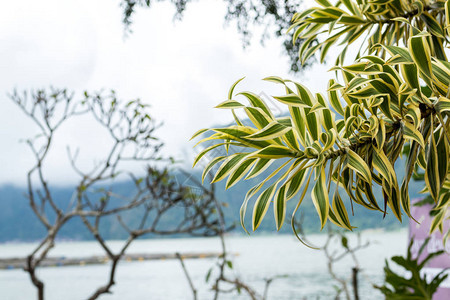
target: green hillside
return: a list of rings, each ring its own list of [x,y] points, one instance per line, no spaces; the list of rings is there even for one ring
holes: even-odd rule
[[[26,189],[9,185],[0,187],[0,242],[13,241],[31,241],[40,239],[44,233],[44,229],[31,210],[24,195]],[[239,223],[239,210],[246,192],[258,182],[257,178],[239,183],[228,190],[224,188],[225,182],[219,182],[216,187],[216,194],[219,200],[225,203],[224,209],[227,225],[236,224],[234,232],[245,234]],[[365,209],[357,205],[352,205],[356,216],[350,216],[352,225],[358,227],[358,230],[373,228],[395,229],[406,225],[398,222],[393,215],[389,214],[384,218],[382,213]],[[303,215],[303,226],[306,232],[314,232],[318,227],[318,218],[308,192],[298,212],[298,216]],[[93,239],[79,220],[71,220],[61,231],[59,239],[84,240]],[[105,220],[102,225],[103,234],[108,239],[117,239],[124,238],[126,234],[113,217]],[[70,186],[63,188],[54,188],[55,198],[61,207],[68,207],[73,191]],[[270,207],[267,215],[256,234],[276,233],[272,209]],[[114,185],[114,190],[121,194],[131,194],[133,190],[133,184],[129,182],[123,182]],[[424,183],[410,184],[410,195],[412,199],[419,196],[418,192],[422,187]],[[173,214],[166,216],[161,225],[169,228],[173,220],[180,218],[175,211]],[[246,222],[247,229],[251,231],[251,210],[253,202],[250,201]],[[287,223],[290,219],[290,213],[296,204],[297,196],[288,203]],[[140,211],[132,211],[122,217],[126,220],[135,220]],[[284,225],[280,232],[285,233],[291,233],[290,223]],[[177,173],[175,175],[180,183],[187,182],[184,175]],[[260,178],[267,176],[277,166],[271,166]],[[381,205],[383,201],[379,190],[376,196]],[[344,200],[351,212],[351,206],[349,200],[344,198]],[[200,171],[195,171],[192,176],[200,177]],[[404,168],[399,165],[396,169],[400,170]]]

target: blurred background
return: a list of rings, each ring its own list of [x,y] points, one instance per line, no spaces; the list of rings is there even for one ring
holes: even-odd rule
[[[407,222],[401,224],[393,217],[356,208],[352,223],[358,230],[345,236],[327,229],[320,233],[314,207],[306,198],[302,207],[301,228],[312,244],[330,247],[314,251],[302,245],[293,234],[288,223],[277,233],[271,212],[256,233],[247,236],[239,223],[239,212],[245,192],[257,182],[239,183],[226,192],[223,183],[202,186],[199,182],[206,159],[195,168],[191,168],[195,155],[201,151],[189,138],[199,129],[230,124],[233,120],[228,112],[212,108],[226,99],[229,88],[239,78],[246,77],[238,89],[253,91],[266,100],[279,115],[287,114],[287,110],[269,99],[283,91],[282,87],[260,80],[265,77],[275,75],[301,82],[313,91],[324,91],[333,73],[327,71],[333,64],[320,64],[312,59],[304,69],[296,70],[286,46],[283,26],[261,1],[254,1],[257,8],[248,7],[248,12],[262,10],[260,24],[252,22],[251,16],[239,15],[239,1],[153,1],[149,9],[144,1],[70,1],[43,0],[39,1],[3,1],[0,5],[0,99],[1,103],[0,116],[0,257],[0,299],[34,299],[37,294],[34,279],[45,283],[45,299],[91,299],[103,286],[108,293],[96,295],[102,299],[213,299],[218,291],[216,278],[225,277],[221,299],[251,298],[260,299],[334,299],[337,290],[345,300],[345,289],[351,290],[352,268],[358,268],[361,299],[380,299],[381,294],[371,286],[382,284],[384,259],[405,254],[407,246]],[[125,104],[115,111],[116,104],[138,99],[151,117],[151,125],[142,120],[143,128],[151,129],[151,136],[142,136],[142,144],[125,145],[123,155],[116,154],[115,145],[123,131],[114,135],[113,123],[124,119]],[[55,123],[67,103],[72,110],[78,100],[80,104],[59,127]],[[165,199],[176,208],[166,214],[164,204],[148,204],[155,199]],[[211,214],[205,217],[184,207],[193,203]],[[411,198],[418,197],[422,183],[410,187]],[[81,210],[86,212],[82,218],[60,217]],[[117,263],[114,284],[108,285],[113,263]],[[152,150],[150,155],[142,155],[134,150],[137,146]],[[286,1],[293,7],[307,7],[309,2]],[[118,161],[117,169],[111,168],[109,153]],[[278,19],[293,13],[279,9]],[[159,214],[163,214],[156,228],[152,224]],[[117,115],[108,122],[108,110]],[[58,228],[57,234],[48,236],[53,228]],[[134,12],[128,17],[131,2]],[[247,17],[249,26],[242,30]],[[160,170],[169,169],[170,176]]]

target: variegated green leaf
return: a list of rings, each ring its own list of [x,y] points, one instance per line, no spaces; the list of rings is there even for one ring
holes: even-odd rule
[[[221,144],[216,144],[206,148],[200,152],[197,156],[194,161],[193,166],[194,167],[202,157],[210,151],[220,146],[227,144],[228,143],[219,143]]]
[[[215,108],[226,109],[235,109],[244,108],[245,106],[239,102],[235,100],[226,100],[215,107]]]
[[[296,153],[294,152],[290,149],[286,147],[282,146],[275,145],[271,145],[269,146],[264,148],[260,150],[253,153],[252,156],[254,157],[270,159],[274,159],[288,157],[294,157]]]
[[[255,231],[259,226],[267,211],[270,204],[270,202],[274,195],[276,188],[276,183],[270,186],[270,187],[263,191],[257,199],[254,206],[252,220],[253,231]]]
[[[277,230],[280,230],[284,222],[285,217],[286,213],[286,204],[285,191],[286,187],[282,186],[276,193],[274,199],[274,213]]]
[[[328,218],[329,208],[329,200],[326,182],[325,168],[321,167],[319,171],[319,175],[311,193],[311,197],[320,219],[321,225],[321,230],[324,227]]]
[[[445,217],[448,210],[444,208],[444,209],[439,210],[437,214],[434,217],[432,221],[429,233],[431,234],[441,225],[444,220]]]
[[[258,159],[254,158],[251,158],[244,161],[240,164],[235,167],[230,174],[228,179],[226,183],[226,189],[230,188],[231,187],[242,179],[253,166],[255,162]]]
[[[257,176],[266,170],[274,161],[273,159],[259,158],[258,158],[253,168],[250,172],[245,179],[249,179]]]
[[[418,68],[424,75],[430,79],[432,79],[431,56],[430,46],[427,42],[428,35],[423,34],[411,37],[408,43],[408,47],[410,51],[411,56]]]
[[[445,3],[445,27],[447,31],[447,35],[450,35],[450,1],[448,0]]]
[[[230,156],[224,161],[217,171],[214,178],[211,183],[214,183],[222,180],[233,171],[234,167],[235,167],[250,154],[246,153],[238,153]]]
[[[435,109],[440,113],[446,112],[450,112],[450,99],[444,97],[440,97],[438,101],[435,106]]]
[[[332,207],[339,226],[349,230],[353,230],[349,220],[347,211],[343,202],[339,194],[337,188],[336,190],[333,197]]]
[[[228,95],[228,99],[231,100],[233,97],[234,90],[238,83],[242,81],[245,77],[243,77],[238,80],[230,87]]]
[[[286,184],[287,188],[286,193],[286,200],[289,200],[293,198],[300,190],[306,178],[305,173],[306,175],[306,169],[304,168],[300,168],[300,169],[296,171],[294,175],[287,179],[287,183]]]
[[[199,130],[195,133],[194,134],[190,139],[191,140],[204,133],[208,131],[210,129],[201,129]]]
[[[215,165],[221,161],[226,159],[226,156],[218,156],[210,161],[205,167],[202,174],[202,183],[203,183],[205,178],[208,174],[210,171],[214,166]]]
[[[276,121],[273,121],[264,127],[264,128],[257,132],[251,135],[245,137],[248,139],[253,140],[270,140],[281,137],[282,136],[286,133],[292,129],[281,124]]]
[[[407,122],[403,123],[403,136],[404,138],[416,141],[422,148],[425,148],[425,145],[424,140],[422,135],[418,130],[414,128],[414,126]]]
[[[357,154],[353,151],[349,149],[347,152],[348,166],[349,167],[359,174],[367,183],[371,183],[372,181],[371,171],[365,161]]]
[[[430,134],[430,139],[428,147],[427,155],[427,159],[425,172],[425,181],[427,185],[428,190],[435,201],[437,202],[440,186],[439,172],[438,163],[438,158],[436,142],[433,134],[434,133]]]
[[[266,126],[271,122],[274,120],[266,114],[263,110],[259,108],[249,107],[245,107],[245,111],[247,115],[254,125],[259,129],[261,129]]]
[[[391,184],[393,180],[392,176],[394,175],[395,177],[395,173],[391,164],[386,156],[382,150],[380,151],[374,151],[373,154],[373,161],[372,159],[373,166],[386,181]]]
[[[272,113],[263,100],[257,95],[253,93],[249,92],[242,92],[237,95],[242,95],[246,97],[249,101],[252,106],[258,108],[262,109],[267,115],[273,119],[273,117]]]
[[[273,98],[274,98],[280,102],[289,105],[299,107],[308,107],[308,105],[302,101],[302,100],[298,95],[294,94],[287,94],[289,95],[281,96],[273,96]]]

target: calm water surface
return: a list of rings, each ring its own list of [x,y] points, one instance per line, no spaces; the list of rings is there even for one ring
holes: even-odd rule
[[[231,236],[227,238],[227,244],[230,252],[239,254],[233,258],[233,273],[261,293],[264,286],[264,279],[278,275],[286,275],[286,277],[275,280],[269,289],[269,299],[333,299],[335,283],[328,274],[324,254],[320,251],[312,250],[303,246],[291,235],[272,236]],[[113,294],[102,296],[101,300],[138,299],[193,299],[188,284],[178,261],[173,260],[138,262],[120,262],[118,270],[116,284],[113,288]],[[86,299],[96,288],[107,280],[108,265],[56,267],[40,269],[38,274],[46,284],[46,300],[75,300]],[[381,294],[372,288],[372,284],[381,284],[383,277],[384,259],[394,255],[402,255],[406,252],[407,231],[396,232],[367,232],[362,234],[363,240],[369,240],[373,243],[369,247],[358,252],[360,266],[363,270],[360,279],[361,299],[381,299]],[[194,239],[157,239],[136,241],[127,253],[220,252],[220,241],[216,238],[196,238]],[[35,299],[35,291],[24,270],[0,270],[0,300]],[[209,269],[216,261],[215,259],[192,259],[184,261],[199,292],[199,299],[211,299],[212,293],[208,290],[209,286],[205,282],[205,276]],[[78,257],[104,254],[95,242],[61,242],[50,254],[56,256]],[[34,244],[0,244],[0,257],[10,257],[25,256]],[[349,278],[351,271],[351,260],[345,260],[336,265],[337,274]],[[326,239],[325,235],[312,235],[309,240],[319,245]],[[247,296],[225,295],[220,299],[247,299]],[[121,241],[110,241],[112,247],[120,247]],[[355,236],[350,236],[350,244],[355,241]]]

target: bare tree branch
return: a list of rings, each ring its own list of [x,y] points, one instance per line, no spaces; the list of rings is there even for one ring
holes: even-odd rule
[[[194,285],[190,276],[184,263],[184,261],[181,255],[180,255],[177,251],[176,256],[180,262],[182,269],[188,281],[188,282],[193,294],[193,299],[196,300],[197,300],[197,290]]]

